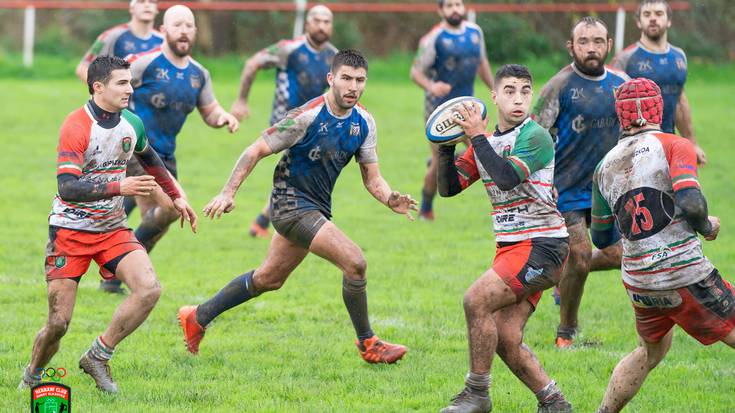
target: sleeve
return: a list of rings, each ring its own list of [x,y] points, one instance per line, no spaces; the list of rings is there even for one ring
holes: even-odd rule
[[[437,36],[434,30],[426,35],[420,40],[418,49],[415,57],[413,63],[414,68],[426,74],[434,64],[436,59],[436,52],[435,43]]]
[[[140,87],[143,81],[143,76],[145,71],[152,60],[152,59],[145,54],[140,54],[136,55],[132,55],[125,58],[130,62],[130,68],[132,77],[131,80],[131,85],[134,89]]]
[[[473,147],[469,146],[462,156],[458,158],[455,162],[456,167],[462,189],[465,189],[480,178],[479,171],[476,161]]]
[[[477,26],[478,34],[479,32],[480,42],[480,58],[483,60],[487,59],[486,45],[485,40],[484,33],[481,27]]]
[[[199,93],[197,104],[198,107],[204,107],[211,104],[211,103],[216,102],[216,98],[214,94],[211,77],[208,70],[202,68],[202,87]]]
[[[377,147],[377,133],[376,124],[371,115],[366,118],[368,129],[368,135],[358,150],[355,157],[356,162],[361,163],[374,163],[378,162]]]
[[[97,56],[113,55],[115,41],[119,38],[121,30],[118,28],[113,28],[104,32],[97,37],[95,41],[85,54],[82,60],[87,63],[91,63]]]
[[[538,99],[532,111],[532,119],[541,125],[545,129],[550,129],[555,123],[560,111],[559,91],[561,82],[556,76],[545,85],[541,91]]]
[[[299,142],[306,134],[307,130],[314,118],[315,114],[315,110],[305,110],[302,108],[296,108],[289,112],[287,116],[283,119],[264,131],[261,136],[273,152],[277,153],[291,147]]]
[[[60,134],[59,144],[57,148],[57,176],[64,174],[71,174],[77,177],[81,176],[84,162],[84,155],[89,143],[89,131],[81,124],[67,119],[62,126]]]
[[[591,229],[594,231],[600,231],[604,232],[612,229],[614,222],[614,218],[610,206],[601,193],[599,186],[599,172],[602,162],[602,160],[596,168],[593,176],[592,189],[592,200],[591,223]]]
[[[257,62],[260,68],[264,68],[285,67],[290,49],[288,45],[294,41],[283,40],[265,48],[256,53],[252,58]]]
[[[688,188],[694,188],[701,189],[698,181],[697,172],[696,153],[692,144],[689,140],[673,135],[668,135],[658,138],[663,144],[669,167],[669,172],[671,179],[674,192]]]
[[[522,181],[526,179],[533,173],[546,167],[554,158],[554,145],[550,135],[547,131],[538,126],[527,133],[522,132],[517,139],[514,147],[507,159],[511,162],[511,164]]]
[[[131,112],[127,110],[123,110],[122,115],[134,128],[136,135],[136,143],[134,149],[134,153],[141,153],[146,149],[147,145],[147,138],[144,125],[142,121],[138,116]]]

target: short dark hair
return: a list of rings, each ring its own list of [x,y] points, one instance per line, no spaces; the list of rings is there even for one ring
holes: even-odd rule
[[[349,66],[355,68],[364,68],[367,72],[368,68],[368,64],[367,60],[359,51],[352,49],[346,49],[338,52],[334,57],[330,69],[332,73],[336,73],[338,69],[342,66]]]
[[[106,84],[110,79],[112,71],[117,70],[130,68],[130,63],[122,58],[113,56],[99,56],[89,65],[87,72],[87,82],[89,93],[94,94],[93,86],[94,82],[99,82]]]
[[[586,16],[579,19],[572,27],[570,33],[570,40],[574,41],[574,31],[578,26],[583,24],[586,25],[590,25],[594,26],[594,25],[598,24],[602,25],[605,29],[607,33],[607,37],[610,37],[609,33],[609,29],[604,21],[596,17],[592,16]]]
[[[518,64],[505,64],[498,69],[495,74],[494,81],[496,86],[503,78],[513,77],[523,79],[527,79],[532,85],[533,81],[532,76],[530,70],[526,66]]]
[[[673,13],[672,8],[666,0],[644,0],[639,3],[635,16],[637,20],[640,20],[640,14],[643,7],[647,5],[661,3],[666,6],[666,10],[667,18],[670,19]]]

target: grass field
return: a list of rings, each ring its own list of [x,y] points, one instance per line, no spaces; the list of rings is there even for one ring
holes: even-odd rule
[[[202,222],[199,235],[173,228],[151,255],[165,291],[147,322],[118,347],[111,366],[122,392],[114,397],[96,392],[93,382],[76,367],[79,356],[103,329],[122,298],[99,293],[95,267],[83,278],[72,324],[51,364],[70,370],[63,382],[72,386],[75,412],[437,412],[461,386],[468,366],[462,299],[465,288],[488,267],[495,252],[487,199],[480,184],[456,198],[436,200],[437,222],[410,222],[375,202],[362,186],[356,164],[345,169],[334,193],[334,221],[364,249],[368,262],[369,295],[373,329],[387,340],[406,344],[411,350],[399,365],[372,366],[359,359],[353,343],[353,331],[341,299],[340,271],[317,257],[308,257],[281,291],[264,295],[218,318],[206,336],[198,358],[186,353],[175,317],[180,305],[201,302],[238,274],[256,267],[264,256],[268,242],[247,237],[247,225],[266,200],[276,156],[262,162],[241,189],[236,210],[218,222]],[[47,310],[42,260],[47,234],[47,215],[55,188],[55,149],[58,129],[65,115],[85,102],[87,89],[74,79],[0,78],[2,162],[7,171],[0,175],[0,326],[0,412],[28,412],[28,393],[14,389],[29,358],[33,338],[46,319]],[[559,313],[548,293],[526,327],[526,340],[580,413],[595,411],[615,363],[636,345],[634,318],[617,271],[591,274],[581,310],[582,346],[562,353],[552,346]],[[709,165],[700,171],[711,213],[722,218],[721,238],[705,245],[705,252],[730,281],[735,281],[734,225],[733,146],[734,69],[693,68],[687,89],[699,138],[709,157]],[[735,412],[735,352],[718,343],[706,349],[678,329],[670,356],[655,370],[626,412]],[[408,79],[407,59],[376,66],[362,101],[378,122],[381,171],[394,188],[419,197],[428,148],[422,136],[422,94]],[[194,113],[179,136],[179,175],[194,207],[199,211],[221,188],[241,150],[266,126],[272,94],[272,73],[262,73],[253,89],[251,118],[235,136],[206,127]],[[535,397],[497,360],[493,372],[494,413],[535,412]],[[233,64],[213,71],[216,93],[227,108],[235,97],[237,65]],[[477,95],[487,101],[490,94],[482,89]]]

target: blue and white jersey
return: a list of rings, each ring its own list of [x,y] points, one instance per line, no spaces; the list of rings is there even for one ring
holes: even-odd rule
[[[291,217],[308,210],[319,210],[326,218],[331,218],[331,195],[338,176],[353,156],[360,163],[377,163],[377,136],[375,122],[370,114],[364,107],[357,105],[347,115],[340,117],[333,114],[329,107],[326,97],[323,95],[294,110],[282,120],[264,132],[262,136],[274,153],[284,151],[283,156],[275,168],[271,198],[271,218],[276,219]]]
[[[162,34],[154,30],[148,38],[141,38],[134,35],[127,24],[122,24],[111,28],[99,35],[96,40],[84,56],[82,60],[90,64],[97,56],[113,56],[123,58],[127,56],[146,52],[154,49],[160,46],[164,40]]]
[[[572,64],[564,68],[548,81],[542,90],[533,110],[533,118],[556,138],[554,184],[559,194],[558,207],[560,213],[591,208],[592,177],[596,166],[608,151],[616,145],[621,133],[620,126],[615,109],[614,90],[629,79],[624,73],[607,68],[603,74],[597,77],[586,76]]]
[[[176,146],[176,137],[183,125],[189,113],[198,107],[203,107],[216,102],[209,73],[204,67],[193,59],[189,57],[187,66],[183,68],[176,67],[166,58],[162,51],[159,49],[131,58],[132,85],[134,89],[130,109],[143,120],[150,144],[163,159],[173,159]]]
[[[333,58],[338,50],[329,42],[324,43],[320,50],[313,49],[304,35],[292,40],[283,40],[260,51],[253,57],[259,64],[260,68],[276,68],[276,85],[270,122],[271,126],[284,118],[290,110],[294,109],[319,96],[328,88],[327,77]]]
[[[614,67],[625,72],[632,78],[644,77],[654,81],[660,87],[664,104],[663,119],[661,126],[663,132],[675,134],[675,115],[677,106],[687,78],[687,59],[683,50],[670,44],[665,52],[656,52],[647,50],[639,41],[619,53],[610,64]]]
[[[474,84],[477,72],[482,60],[486,59],[486,53],[484,35],[482,30],[478,25],[468,22],[464,22],[456,29],[452,28],[443,23],[438,24],[420,40],[419,48],[412,67],[422,72],[433,81],[441,81],[451,85],[451,91],[443,97],[434,97],[426,92],[425,109],[425,118],[430,115],[436,107],[453,98],[461,96],[472,96],[474,92]]]

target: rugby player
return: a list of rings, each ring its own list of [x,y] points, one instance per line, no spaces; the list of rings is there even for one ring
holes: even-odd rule
[[[144,196],[156,191],[164,191],[181,217],[181,226],[185,220],[190,222],[192,231],[196,231],[197,217],[180,193],[156,152],[148,145],[143,122],[126,108],[133,92],[129,63],[119,57],[101,56],[91,62],[86,77],[91,98],[86,104],[69,115],[61,127],[57,161],[58,192],[54,199],[49,221],[49,236],[45,263],[49,308],[48,321],[35,338],[30,362],[24,372],[20,387],[37,385],[41,380],[36,369],[45,367],[57,351],[70,323],[80,280],[93,259],[99,266],[101,276],[106,279],[114,276],[126,283],[131,293],[116,310],[106,330],[94,340],[79,362],[80,368],[94,379],[98,388],[115,394],[118,388],[110,373],[109,362],[117,345],[145,320],[161,295],[161,287],[145,249],[127,226],[122,196]],[[127,163],[134,154],[147,174],[134,177],[125,177]]]
[[[329,41],[331,36],[333,15],[330,9],[323,5],[318,5],[311,8],[306,16],[305,34],[292,40],[282,40],[260,51],[246,62],[242,74],[238,99],[232,104],[231,113],[239,120],[249,116],[248,98],[252,84],[259,69],[276,68],[276,84],[270,121],[271,126],[284,118],[289,111],[322,94],[328,86],[326,79],[333,57],[338,51]],[[249,234],[254,237],[269,237],[268,229],[270,222],[268,201],[265,207],[250,226]]]
[[[493,89],[493,78],[490,65],[487,58],[483,31],[478,25],[465,21],[465,6],[462,0],[437,0],[438,13],[442,20],[421,38],[416,56],[410,72],[411,79],[425,91],[425,122],[436,107],[449,100],[456,97],[473,95],[475,78],[477,73],[489,89]],[[425,176],[419,218],[430,221],[434,219],[433,200],[436,193],[436,184],[438,151],[435,145],[430,145],[432,156]]]
[[[697,178],[697,157],[692,141],[661,131],[661,123],[665,118],[665,101],[658,86],[647,78],[637,78],[624,84],[616,91],[616,110],[624,132],[618,144],[604,158],[594,174],[592,237],[596,246],[603,248],[622,236],[623,255],[622,279],[633,306],[639,340],[638,347],[620,361],[614,370],[598,413],[619,412],[638,392],[648,374],[664,357],[671,347],[674,325],[678,325],[705,346],[720,341],[735,349],[735,290],[720,274],[703,253],[698,233],[709,241],[715,240],[720,230],[720,219],[708,215],[708,208]]]
[[[664,101],[664,117],[661,124],[662,131],[673,134],[677,128],[681,136],[693,142],[699,166],[703,166],[707,160],[704,150],[698,145],[692,124],[691,111],[684,89],[687,75],[687,59],[683,50],[668,43],[667,30],[672,26],[672,9],[666,0],[645,0],[640,2],[636,14],[636,23],[641,32],[640,40],[622,51],[612,60],[611,65],[625,72],[632,78],[643,77],[651,79],[661,88]]]
[[[309,252],[328,260],[343,272],[343,299],[358,337],[356,344],[363,359],[370,363],[394,363],[406,353],[406,347],[382,341],[374,334],[369,322],[366,289],[366,261],[360,248],[331,221],[331,196],[337,177],[353,156],[359,164],[364,186],[375,198],[393,211],[412,219],[410,211],[417,209],[415,199],[392,190],[380,174],[377,155],[377,138],[375,122],[369,111],[357,104],[366,86],[368,63],[358,51],[344,50],[335,55],[327,79],[330,87],[325,94],[290,112],[287,117],[267,130],[243,152],[223,190],[204,209],[205,215],[213,219],[233,210],[236,191],[260,159],[278,152],[285,152],[275,169],[270,211],[275,231],[265,261],[257,268],[235,278],[212,298],[198,306],[180,307],[179,316],[187,348],[191,353],[196,354],[208,324],[221,313],[265,292],[279,289]]]
[[[564,348],[571,346],[578,328],[578,313],[586,279],[590,270],[620,268],[620,245],[614,245],[603,251],[593,251],[588,232],[591,203],[591,182],[595,166],[617,142],[620,128],[614,109],[614,90],[628,78],[625,74],[605,67],[605,61],[612,45],[605,22],[593,17],[583,17],[572,28],[570,37],[566,45],[573,62],[562,69],[543,88],[533,111],[534,119],[556,137],[555,171],[554,184],[558,194],[557,207],[564,217],[570,237],[570,256],[559,284],[560,302],[560,323],[557,330],[555,342],[557,347]]]
[[[535,309],[543,290],[553,287],[558,281],[569,252],[568,235],[562,216],[556,208],[551,191],[554,171],[554,144],[548,132],[529,117],[532,95],[532,78],[527,68],[520,65],[504,65],[496,73],[492,98],[497,107],[498,123],[493,134],[486,132],[478,105],[465,104],[457,109],[462,118],[455,120],[471,139],[471,145],[455,163],[454,145],[439,146],[438,187],[441,196],[454,196],[478,180],[482,180],[493,207],[492,217],[497,244],[497,252],[492,267],[471,285],[464,296],[464,307],[468,330],[470,368],[465,380],[465,387],[442,413],[486,413],[492,409],[489,391],[491,365],[496,352],[511,370],[538,398],[538,412],[571,412],[573,408],[523,340],[523,330],[526,322]]]
[[[154,29],[154,20],[158,13],[157,0],[131,0],[129,7],[131,18],[129,22],[111,28],[100,34],[80,62],[75,71],[77,76],[86,83],[87,70],[90,63],[98,56],[110,55],[123,58],[132,54],[136,54],[151,50],[159,46],[163,41],[163,36]]]

